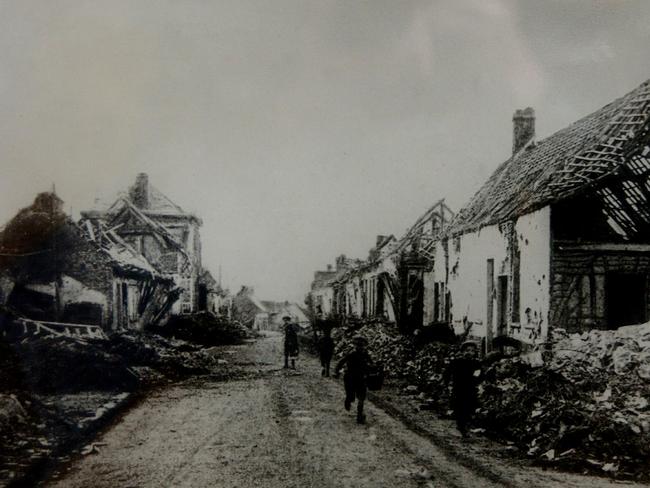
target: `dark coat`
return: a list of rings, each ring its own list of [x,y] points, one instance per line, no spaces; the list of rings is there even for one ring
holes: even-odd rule
[[[345,376],[357,380],[364,381],[371,368],[373,363],[369,355],[365,350],[361,351],[354,350],[342,358],[337,364],[335,369],[335,373],[339,372],[345,364],[346,370]]]
[[[475,407],[477,399],[477,388],[479,376],[475,373],[480,370],[481,365],[479,360],[462,357],[453,360],[450,365],[448,372],[448,378],[452,383],[452,402],[455,409],[460,408],[472,410]]]
[[[284,354],[287,356],[297,356],[299,351],[299,347],[298,338],[296,327],[294,324],[289,324],[285,326],[284,349]]]
[[[321,359],[328,361],[332,358],[334,350],[334,343],[333,339],[329,336],[323,336],[318,343],[318,348]]]

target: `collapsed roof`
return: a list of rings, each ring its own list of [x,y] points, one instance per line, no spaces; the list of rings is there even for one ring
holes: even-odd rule
[[[106,222],[106,228],[118,228],[123,221],[126,213],[132,215],[151,231],[152,235],[162,244],[179,252],[185,259],[185,266],[190,263],[191,259],[184,247],[172,234],[167,227],[151,218],[135,205],[128,199],[124,197],[120,197],[112,206],[100,215],[90,212],[82,212],[83,220],[102,221]]]
[[[176,204],[159,190],[149,183],[148,175],[144,172],[137,175],[134,185],[129,188],[128,192],[121,192],[110,204],[96,199],[95,208],[88,211],[82,212],[82,215],[90,217],[97,217],[112,211],[113,207],[121,200],[128,200],[134,205],[143,213],[152,217],[170,217],[196,221],[201,226],[201,219],[190,213],[184,211],[180,206]]]
[[[499,166],[483,186],[456,216],[449,230],[449,235],[457,235],[521,216],[574,195],[588,188],[597,188],[603,200],[603,210],[610,219],[614,228],[628,238],[638,233],[642,223],[650,227],[650,215],[647,210],[650,192],[648,153],[639,143],[644,141],[647,149],[650,108],[650,79],[626,95],[537,143],[530,143]],[[607,190],[603,185],[610,176],[625,174],[627,183],[622,182],[613,189]]]
[[[148,261],[145,257],[134,249],[113,230],[107,228],[101,221],[81,220],[78,225],[85,238],[97,245],[100,250],[110,257],[111,260],[118,269],[128,274],[144,275],[153,278],[162,278],[162,276]]]
[[[416,221],[399,241],[397,247],[398,252],[409,251],[421,255],[427,259],[433,259],[433,247],[454,217],[454,213],[451,210],[445,203],[444,199],[440,199],[423,214]]]

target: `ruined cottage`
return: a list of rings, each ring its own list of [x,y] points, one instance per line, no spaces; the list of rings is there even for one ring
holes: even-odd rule
[[[212,275],[209,270],[203,269],[198,278],[198,294],[197,303],[198,311],[207,311],[213,314],[222,316],[229,317],[230,313],[230,299],[228,291],[224,289],[221,285]]]
[[[440,240],[454,216],[453,212],[446,204],[444,199],[440,199],[419,217],[400,240],[396,249],[398,256],[398,273],[396,283],[396,292],[398,299],[399,322],[404,330],[409,332],[419,327],[448,321],[448,310],[445,306],[445,300],[446,290],[444,284],[436,281],[434,268],[435,260],[435,246]]]
[[[186,212],[149,183],[148,174],[140,173],[126,195],[121,195],[108,207],[81,212],[83,219],[107,229],[112,229],[122,239],[142,255],[162,274],[170,277],[182,291],[180,298],[173,306],[172,313],[191,313],[198,310],[200,300],[199,291],[201,271],[201,245],[199,229],[202,224],[202,220],[192,214]],[[201,291],[207,295],[207,289]],[[208,298],[204,295],[201,300]]]
[[[232,302],[232,312],[233,318],[248,327],[258,330],[268,330],[270,326],[269,318],[270,316],[269,310],[265,307],[261,300],[257,297],[253,288],[249,286],[242,286],[238,293],[234,295]]]
[[[86,225],[80,226],[62,211],[63,203],[54,193],[40,193],[30,207],[21,210],[5,227],[0,236],[0,303],[15,316],[33,325],[35,320],[56,331],[70,331],[73,323],[82,332],[84,326],[93,325],[109,331],[131,328],[140,329],[146,324],[163,320],[178,295],[172,281],[159,274],[144,258],[112,232],[105,233]]]
[[[453,217],[453,213],[443,200],[439,200],[418,218],[401,239],[396,239],[394,235],[377,235],[375,246],[370,251],[366,260],[350,260],[342,256],[337,258],[335,270],[330,265],[326,271],[316,271],[308,298],[316,315],[363,318],[378,318],[397,323],[405,333],[438,320],[443,321],[445,316],[439,294],[445,291],[434,282],[433,263],[436,243],[441,237],[444,230]]]
[[[496,336],[509,335],[528,342],[545,339],[550,327],[562,327],[574,332],[596,328],[604,329],[648,321],[650,311],[650,122],[650,80],[633,91],[541,141],[535,141],[535,113],[530,108],[514,113],[513,155],[500,165],[479,191],[455,217],[444,239],[436,245],[434,280],[446,289],[444,306],[456,331],[490,339]]]

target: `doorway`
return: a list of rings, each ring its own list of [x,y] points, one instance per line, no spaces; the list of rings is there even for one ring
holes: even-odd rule
[[[496,336],[506,335],[507,330],[507,325],[508,285],[508,276],[499,276],[497,283],[497,325]]]
[[[207,301],[208,293],[207,286],[204,284],[199,284],[198,291],[198,310],[201,311],[206,311],[207,309]]]
[[[606,294],[607,326],[610,330],[621,326],[644,323],[647,319],[646,305],[647,287],[647,278],[645,274],[638,274],[608,273],[606,276]]]

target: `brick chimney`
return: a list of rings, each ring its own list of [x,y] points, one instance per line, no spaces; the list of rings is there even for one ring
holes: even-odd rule
[[[149,208],[149,188],[148,175],[145,173],[139,173],[136,178],[135,184],[131,187],[130,192],[130,198],[135,205],[139,208],[145,209]]]
[[[336,270],[339,271],[343,269],[347,268],[347,262],[346,264],[347,259],[345,254],[342,254],[336,258],[335,264],[336,266]]]
[[[532,139],[535,137],[535,116],[534,111],[530,106],[522,110],[516,110],[513,116],[513,154],[517,153],[520,150]]]

